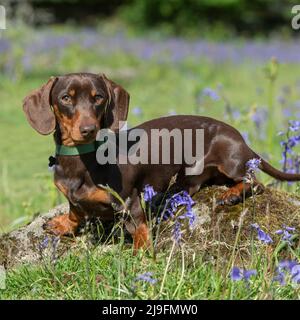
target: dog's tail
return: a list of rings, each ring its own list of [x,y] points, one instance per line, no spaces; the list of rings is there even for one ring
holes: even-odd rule
[[[262,159],[261,158],[261,163],[259,166],[260,169],[264,172],[280,181],[300,181],[300,174],[296,174],[281,172],[283,171],[278,170],[271,165],[266,161]]]

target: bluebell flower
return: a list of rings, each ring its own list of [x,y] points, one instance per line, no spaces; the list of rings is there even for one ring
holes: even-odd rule
[[[163,220],[166,220],[170,218],[174,218],[176,213],[180,207],[184,206],[185,208],[184,212],[177,217],[174,226],[173,232],[173,236],[176,242],[179,243],[182,235],[181,228],[181,220],[188,220],[189,227],[193,229],[196,218],[195,214],[192,207],[195,203],[189,194],[185,190],[180,192],[173,195],[167,200],[163,216]]]
[[[142,112],[143,113],[141,108],[139,107],[135,107],[132,109],[132,113],[136,116],[142,116]]]
[[[251,270],[244,270],[243,275],[245,280],[248,281],[251,277],[252,276],[256,275],[257,273],[257,271],[253,269]]]
[[[231,273],[231,279],[234,281],[238,281],[243,280],[247,282],[250,280],[251,276],[253,276],[257,274],[257,271],[253,269],[248,270],[244,269],[241,269],[237,267],[233,267]]]
[[[273,281],[277,281],[278,282],[282,285],[286,285],[286,277],[289,275],[292,282],[299,284],[300,282],[300,265],[297,261],[293,260],[283,260],[278,263],[278,265],[276,269],[276,275],[274,276]]]
[[[285,273],[282,271],[277,270],[276,273],[277,274],[273,277],[273,281],[275,282],[279,282],[280,284],[280,285],[284,286],[286,284],[285,277]]]
[[[293,132],[299,131],[300,129],[300,121],[290,120],[289,123],[289,129]]]
[[[46,237],[40,242],[39,246],[40,250],[44,250],[48,247],[49,243],[49,238],[48,236],[44,236]]]
[[[238,120],[241,116],[241,114],[239,110],[233,110],[232,112],[232,116],[234,120]]]
[[[213,101],[217,101],[221,99],[220,98],[217,92],[210,88],[207,87],[202,90],[202,94],[203,96],[207,96],[211,98]]]
[[[268,110],[265,108],[259,108],[261,109],[256,109],[254,113],[252,115],[252,117],[251,117],[257,128],[259,129],[267,122],[268,114]]]
[[[256,229],[257,233],[257,239],[266,244],[270,244],[274,242],[273,241],[271,237],[261,229],[257,223],[253,224],[250,225],[255,229]]]
[[[157,279],[153,278],[153,273],[151,272],[146,272],[146,273],[138,275],[135,279],[135,281],[142,281],[147,282],[151,284],[155,284],[157,281]]]
[[[291,270],[292,283],[293,282],[297,284],[300,284],[300,264],[298,264],[294,266]]]
[[[276,230],[275,233],[279,235],[282,235],[282,240],[287,242],[287,243],[291,245],[292,243],[293,231],[294,233],[295,229],[294,227],[289,227],[284,225],[283,228],[283,229]]]
[[[231,279],[234,281],[238,281],[242,279],[243,277],[243,272],[237,267],[233,267],[231,273]]]
[[[143,195],[144,193],[144,198],[145,202],[149,202],[153,199],[152,198],[158,193],[154,191],[153,187],[148,184],[144,186],[144,190]]]
[[[255,158],[248,160],[246,163],[247,172],[252,174],[259,169],[259,167],[261,163],[261,159]]]
[[[291,110],[292,109],[286,108],[285,107],[282,111],[282,112],[285,118],[286,117],[287,118],[292,116],[293,114]]]

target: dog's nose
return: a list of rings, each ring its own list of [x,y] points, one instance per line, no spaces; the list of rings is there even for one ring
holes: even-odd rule
[[[83,125],[85,126],[80,126],[80,132],[83,137],[85,137],[85,138],[95,134],[96,130],[96,125]]]

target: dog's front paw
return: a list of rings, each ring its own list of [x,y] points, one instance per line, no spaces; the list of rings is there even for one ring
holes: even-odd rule
[[[229,196],[221,198],[216,201],[216,205],[220,206],[225,205],[235,205],[241,202],[242,202],[242,198],[240,196],[234,195],[229,195]]]
[[[75,234],[78,227],[78,224],[70,219],[69,214],[65,214],[63,215],[57,216],[53,218],[44,224],[43,227],[46,231],[57,236],[62,236],[73,235]]]

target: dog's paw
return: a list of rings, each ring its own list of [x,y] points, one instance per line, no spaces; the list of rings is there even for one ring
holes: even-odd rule
[[[216,203],[217,206],[230,205],[235,205],[243,201],[241,197],[237,195],[232,194],[225,197],[223,197],[217,200]]]
[[[43,225],[44,230],[48,232],[57,236],[67,236],[74,235],[77,229],[78,225],[78,224],[69,219],[69,214],[65,214],[63,215],[57,216],[47,222]]]

